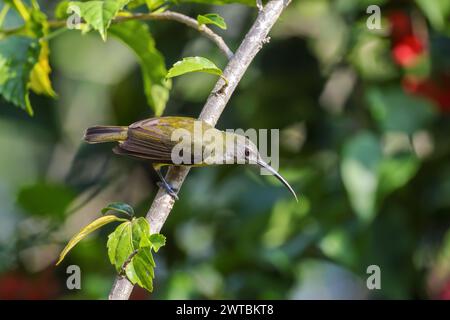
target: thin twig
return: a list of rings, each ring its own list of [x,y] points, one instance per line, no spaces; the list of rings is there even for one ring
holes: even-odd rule
[[[127,16],[117,16],[111,23],[118,23],[133,20],[140,20],[144,21],[148,20],[171,21],[175,21],[183,24],[198,31],[217,45],[218,48],[225,54],[228,59],[232,59],[233,53],[222,38],[208,27],[205,25],[199,25],[196,20],[186,15],[176,12],[168,11],[157,13],[158,12],[145,13],[139,13]],[[58,28],[66,26],[66,20],[51,20],[47,22],[51,28]],[[8,30],[1,30],[0,33],[6,35],[13,34],[22,30],[23,26],[19,28]]]
[[[269,32],[287,5],[289,4],[290,0],[272,0],[259,12],[258,17],[233,57],[224,71],[224,75],[228,80],[228,85],[224,87],[224,80],[220,78],[211,93],[200,115],[200,119],[214,126],[217,122],[220,116],[231,96],[248,67],[265,42]],[[146,216],[150,223],[151,233],[158,233],[161,229],[172,209],[174,204],[174,200],[172,196],[168,195],[165,190],[160,188]],[[134,286],[125,278],[117,277],[109,295],[109,299],[116,300],[124,300],[128,299]],[[169,170],[166,176],[166,180],[177,190],[179,190],[189,171],[189,167],[178,167],[172,166]]]
[[[229,59],[233,58],[233,53],[222,38],[205,25],[199,25],[197,21],[190,17],[180,13],[171,11],[164,11],[166,12],[157,13],[135,14],[132,16],[120,16],[115,19],[116,22],[131,20],[168,20],[175,21],[181,23],[198,31],[206,37],[215,43],[218,47],[227,57]]]

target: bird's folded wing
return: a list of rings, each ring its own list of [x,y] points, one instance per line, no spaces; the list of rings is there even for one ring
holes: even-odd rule
[[[118,154],[132,156],[149,160],[160,163],[171,163],[171,152],[175,143],[165,137],[164,133],[151,130],[147,130],[140,128],[130,129],[127,139],[114,148],[114,152]]]

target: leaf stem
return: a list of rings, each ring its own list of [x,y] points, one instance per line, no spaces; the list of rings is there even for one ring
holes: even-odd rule
[[[10,7],[9,4],[7,4],[5,3],[0,13],[0,28],[1,28],[5,20],[6,16],[9,11]]]
[[[69,30],[70,29],[64,28],[59,28],[61,29],[56,29],[56,30],[50,33],[44,37],[41,38],[41,40],[49,41],[50,40],[65,32]]]
[[[13,0],[13,4],[17,10],[24,21],[28,21],[30,17],[30,15],[27,9],[21,0]]]

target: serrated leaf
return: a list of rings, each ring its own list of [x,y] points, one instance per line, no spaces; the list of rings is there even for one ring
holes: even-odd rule
[[[113,264],[118,272],[121,272],[124,264],[136,250],[141,249],[141,243],[146,243],[145,238],[149,238],[150,235],[148,222],[145,218],[142,217],[128,221],[120,225],[114,232],[109,235],[107,244],[108,250],[108,254],[111,264]]]
[[[56,265],[60,264],[69,251],[80,241],[88,235],[94,231],[105,225],[115,221],[126,221],[126,220],[113,215],[109,215],[98,218],[94,221],[85,227],[77,234],[72,238],[63,250],[60,255]]]
[[[151,292],[153,289],[153,283],[155,262],[154,261],[150,247],[146,247],[141,249],[135,254],[127,265],[125,269],[126,275],[129,280],[133,285],[137,284]]]
[[[216,66],[213,62],[203,57],[187,57],[182,60],[175,63],[171,69],[168,72],[166,76],[167,78],[171,78],[182,75],[187,73],[196,72],[202,72],[222,76],[222,70]]]
[[[100,211],[102,212],[100,213],[105,214],[110,211],[114,211],[122,213],[131,217],[135,216],[134,215],[134,209],[128,204],[120,202],[115,202],[109,204]]]
[[[155,233],[155,234],[150,235],[150,237],[149,239],[153,249],[156,253],[162,246],[164,246],[166,242],[166,238],[164,235]]]
[[[147,25],[139,21],[130,21],[115,25],[109,29],[110,34],[119,39],[134,51],[138,58],[141,66],[145,93],[147,98],[147,102],[154,111],[156,116],[162,115],[169,97],[169,93],[171,86],[171,82],[165,79],[167,71],[166,69],[163,55],[156,49],[154,40]]]
[[[109,235],[108,240],[108,255],[111,262],[119,273],[125,272],[126,276],[133,284],[137,284],[150,291],[153,289],[152,280],[154,276],[154,270],[155,264],[151,250],[158,251],[160,247],[165,244],[165,237],[160,234],[156,234],[150,235],[150,226],[148,222],[145,218],[141,217],[124,223],[118,226],[114,232]]]
[[[21,36],[12,36],[0,41],[0,94],[8,101],[25,110],[32,116],[33,112],[29,99],[28,87],[31,73],[39,58],[40,48],[38,40],[29,37]]]
[[[199,24],[199,25],[208,24],[212,24],[226,31],[227,27],[225,20],[218,14],[214,13],[209,13],[211,14],[199,15],[197,16],[197,20]]]
[[[150,236],[150,226],[148,221],[143,217],[139,217],[139,218],[133,220],[132,223],[132,240],[133,246],[135,250],[139,249],[142,247],[147,247],[148,245],[147,246],[148,241],[146,241]]]
[[[107,34],[107,30],[110,26],[112,21],[117,15],[129,2],[129,0],[106,0],[102,1],[94,1],[80,2],[78,1],[70,2],[69,6],[78,6],[81,18],[83,18],[91,27],[99,32],[103,40],[106,40]]]
[[[108,237],[107,245],[108,251],[108,256],[112,265],[114,266],[117,272],[120,272],[123,264],[133,252],[133,248],[131,240],[131,222],[127,221],[119,225]]]

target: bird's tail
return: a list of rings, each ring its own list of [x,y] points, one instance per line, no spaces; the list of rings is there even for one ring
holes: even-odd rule
[[[116,142],[126,140],[127,136],[128,127],[120,126],[95,126],[87,129],[84,136],[84,140],[91,144],[97,143],[112,142]]]

